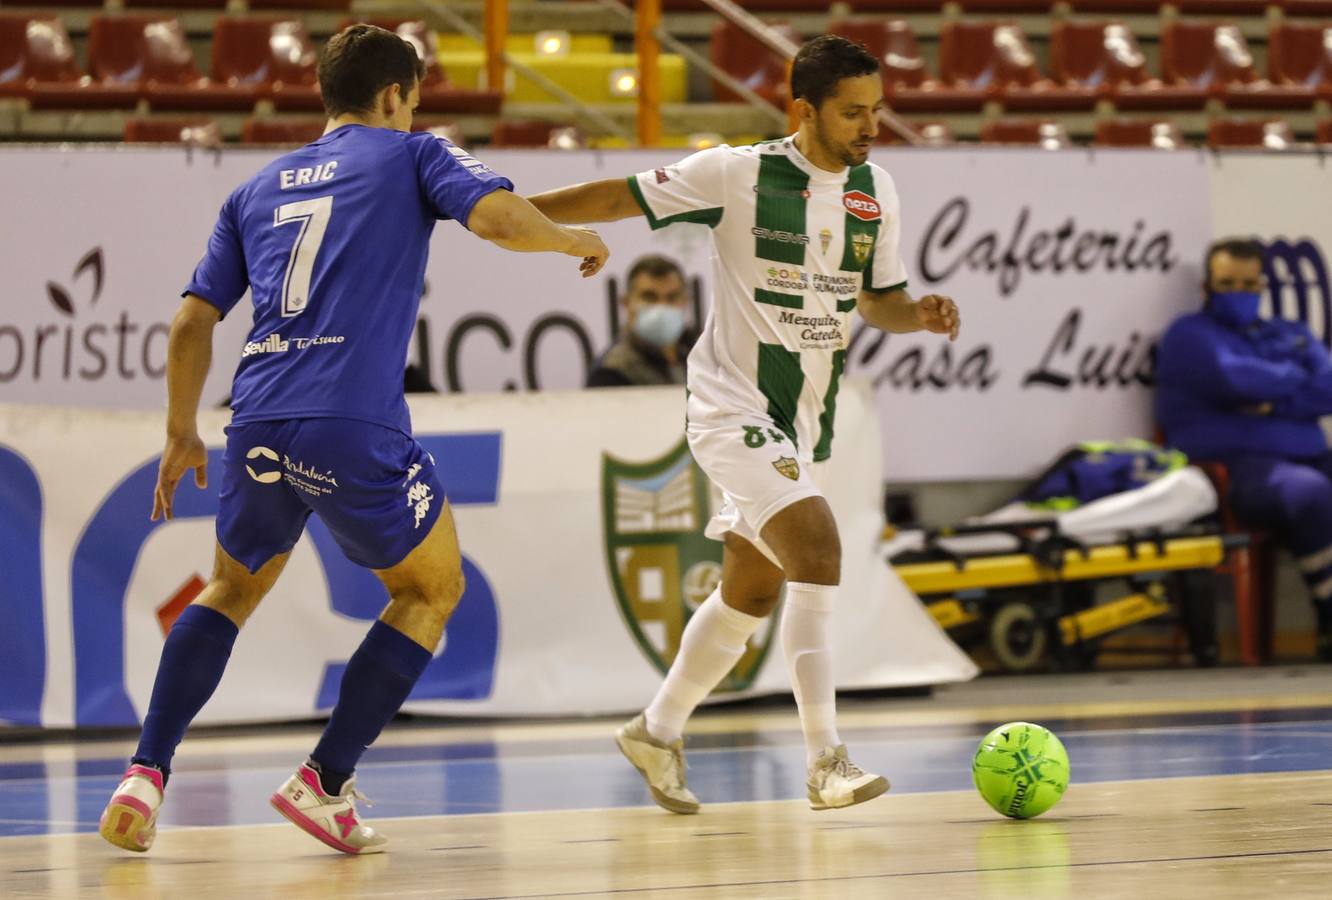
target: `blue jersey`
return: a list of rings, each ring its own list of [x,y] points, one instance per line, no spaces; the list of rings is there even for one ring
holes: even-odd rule
[[[429,240],[437,219],[453,219],[465,224],[474,205],[489,192],[514,186],[448,141],[431,135],[349,124],[270,164],[238,189],[224,203],[206,252],[185,290],[213,304],[225,315],[250,287],[254,305],[253,325],[235,375],[232,400],[233,423],[288,419],[335,417],[363,420],[411,433],[403,386],[403,370],[423,288]]]

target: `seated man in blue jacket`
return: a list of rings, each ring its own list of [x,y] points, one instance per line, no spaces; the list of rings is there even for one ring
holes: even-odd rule
[[[1318,613],[1318,655],[1332,662],[1332,454],[1318,419],[1332,413],[1332,362],[1326,349],[1302,323],[1258,317],[1264,283],[1264,248],[1252,240],[1229,239],[1212,244],[1206,257],[1206,304],[1201,312],[1185,315],[1171,325],[1159,346],[1157,416],[1169,444],[1194,458],[1226,462],[1231,478],[1230,502],[1238,516],[1247,523],[1273,531],[1296,558]]]

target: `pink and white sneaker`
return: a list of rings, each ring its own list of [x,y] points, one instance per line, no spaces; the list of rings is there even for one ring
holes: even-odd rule
[[[135,852],[146,852],[151,846],[156,836],[156,819],[165,794],[162,772],[152,767],[134,764],[130,766],[101,816],[99,827],[99,834],[113,845]]]
[[[317,772],[306,763],[270,798],[271,805],[286,818],[309,834],[332,848],[348,854],[364,854],[382,852],[388,839],[359,820],[355,806],[356,800],[364,800],[369,805],[368,799],[354,788],[354,776],[349,778],[338,795],[329,795],[323,789]]]

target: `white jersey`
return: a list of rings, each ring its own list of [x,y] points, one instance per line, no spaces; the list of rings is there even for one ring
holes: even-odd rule
[[[889,174],[871,163],[831,173],[808,162],[789,137],[748,147],[721,146],[695,153],[676,164],[629,177],[630,188],[654,229],[678,222],[704,223],[714,230],[714,299],[702,334],[688,358],[689,419],[720,421],[740,415],[765,417],[795,442],[801,458],[819,461],[830,455],[836,398],[857,297],[862,287],[880,293],[905,287],[908,278],[899,251],[899,199]]]

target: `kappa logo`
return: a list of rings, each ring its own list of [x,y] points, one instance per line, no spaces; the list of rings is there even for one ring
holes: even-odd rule
[[[278,482],[283,474],[278,470],[258,472],[247,463],[246,470],[250,477],[257,482],[267,484]],[[279,462],[279,455],[272,449],[262,446],[254,446],[246,454],[247,460],[255,460],[261,458],[275,462]]]
[[[799,465],[796,459],[783,456],[772,462],[772,464],[779,474],[793,481],[798,480],[800,474]]]
[[[419,482],[411,485],[407,492],[406,505],[413,509],[414,519],[414,528],[419,529],[421,523],[430,510],[434,497],[430,485]]]
[[[655,180],[657,184],[663,184],[670,181],[670,177],[666,169],[662,168],[658,168],[654,170]]]
[[[844,206],[850,214],[863,221],[874,221],[881,218],[881,209],[876,199],[861,191],[857,190],[846,193],[843,197]]]

